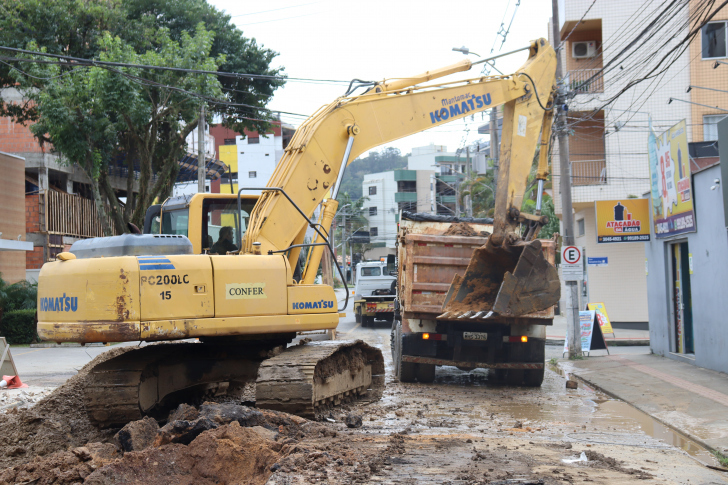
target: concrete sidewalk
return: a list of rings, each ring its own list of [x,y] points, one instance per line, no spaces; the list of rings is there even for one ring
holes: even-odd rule
[[[649,330],[614,329],[614,334],[608,334],[604,335],[607,346],[623,346],[628,345],[649,346]],[[565,316],[558,315],[554,318],[553,325],[546,327],[547,337],[547,345],[564,345],[567,325]]]
[[[728,374],[721,373],[665,358],[652,354],[631,355],[623,354],[572,361],[561,361],[560,365],[564,371],[609,394],[626,402],[709,449],[714,450],[728,456]]]

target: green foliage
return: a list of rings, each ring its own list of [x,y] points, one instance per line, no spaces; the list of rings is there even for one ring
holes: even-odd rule
[[[398,169],[403,169],[407,167],[407,156],[402,156],[398,148],[388,147],[380,151],[370,151],[367,156],[358,158],[347,166],[342,181],[339,199],[341,207],[341,194],[345,192],[349,194],[352,199],[356,200],[367,194],[362,194],[362,184],[364,175],[375,173],[390,171]]]
[[[549,364],[553,365],[557,365],[558,361],[558,359],[554,357],[553,357],[549,359]]]
[[[712,450],[712,453],[716,458],[719,462],[722,467],[728,468],[728,456],[723,455],[723,454],[716,450]]]
[[[460,207],[464,207],[464,197],[470,195],[474,217],[493,217],[495,202],[495,188],[494,171],[491,163],[491,168],[485,175],[475,175],[471,178],[466,178],[460,185],[461,189],[460,193],[462,198]]]
[[[213,71],[224,71],[265,75],[256,79],[130,68],[75,67],[69,63],[63,65],[24,63],[0,64],[0,88],[15,86],[25,96],[22,103],[6,103],[0,98],[0,116],[7,115],[20,122],[34,122],[32,129],[38,141],[51,143],[67,164],[78,164],[92,180],[92,191],[106,233],[110,228],[103,202],[104,197],[111,202],[110,216],[118,229],[123,229],[129,221],[141,226],[145,210],[154,199],[168,196],[179,170],[178,161],[183,153],[186,136],[197,127],[201,103],[205,103],[208,120],[219,114],[225,124],[241,132],[245,129],[267,131],[272,115],[263,109],[283,80],[266,77],[280,75],[283,69],[271,69],[270,65],[277,54],[244,37],[225,14],[203,0],[7,0],[0,5],[0,45],[105,61]],[[138,197],[119,198],[108,179],[109,161],[120,153],[125,153],[129,171],[137,160],[140,172]],[[220,100],[234,105],[227,106],[207,100]],[[132,192],[133,181],[127,182],[127,192]]]
[[[0,313],[18,310],[35,310],[37,303],[37,283],[31,283],[27,281],[22,281],[9,285],[4,281],[0,274]]]
[[[343,237],[347,238],[347,247],[346,252],[347,256],[351,258],[352,254],[362,254],[370,248],[370,244],[364,243],[359,243],[351,244],[348,238],[358,230],[368,231],[368,221],[364,216],[364,203],[370,199],[367,197],[360,197],[354,200],[351,196],[349,192],[340,192],[337,200],[339,203],[338,215],[336,220],[337,226],[335,234],[335,240],[341,242]],[[344,227],[344,213],[346,222]],[[361,191],[361,182],[359,186]]]
[[[39,340],[37,333],[36,310],[32,309],[30,310],[16,310],[3,313],[0,323],[0,336],[4,336],[9,344],[28,344]]]
[[[553,235],[559,231],[559,219],[556,217],[553,198],[547,194],[543,194],[541,215],[547,216],[549,220],[548,224],[542,227],[537,237],[544,239],[549,239],[553,237]],[[525,199],[521,211],[533,214],[536,210],[536,204],[535,200],[529,199]]]

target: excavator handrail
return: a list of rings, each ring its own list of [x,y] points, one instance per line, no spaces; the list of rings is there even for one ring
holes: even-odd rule
[[[342,279],[342,282],[346,291],[346,298],[343,310],[344,312],[348,306],[349,296],[348,286],[344,275],[335,258],[334,252],[328,239],[317,227],[320,225],[310,220],[300,208],[282,188],[278,187],[240,187],[237,196],[238,212],[242,211],[241,196],[243,190],[265,190],[276,191],[282,193],[298,212],[318,234],[325,242],[323,243],[313,243],[308,246],[326,245],[328,248],[334,263]],[[307,245],[292,245],[283,250],[273,252],[283,252],[288,251],[292,248],[297,247],[302,247]],[[238,228],[238,241],[242,244],[242,230],[240,226]],[[339,312],[343,309],[337,309]],[[269,254],[273,253],[269,250]]]

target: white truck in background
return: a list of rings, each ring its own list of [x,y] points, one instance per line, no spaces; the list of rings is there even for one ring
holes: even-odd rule
[[[394,317],[394,306],[396,277],[389,274],[387,261],[369,261],[359,263],[355,269],[354,310],[356,322],[366,327],[378,320],[385,321],[391,323]]]

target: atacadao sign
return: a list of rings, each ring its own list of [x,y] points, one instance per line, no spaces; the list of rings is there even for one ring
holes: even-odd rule
[[[684,233],[696,231],[696,226],[692,195],[691,178],[686,128],[686,122],[683,120],[659,136],[650,129],[648,144],[648,149],[651,180],[651,201],[655,235],[658,239]]]

